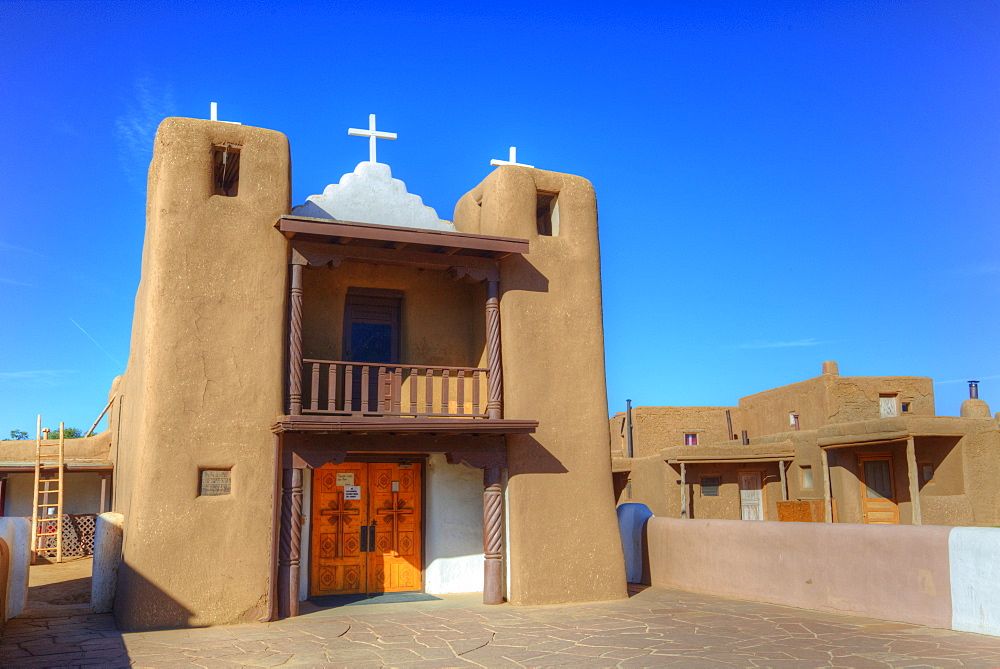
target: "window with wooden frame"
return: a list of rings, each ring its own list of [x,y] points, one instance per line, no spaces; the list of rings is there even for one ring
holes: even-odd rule
[[[900,400],[900,409],[901,413],[906,414],[911,413],[913,404],[912,399],[908,398]]]
[[[811,465],[800,465],[800,486],[804,489],[810,489],[814,488],[814,484],[813,473]]]
[[[236,198],[239,188],[240,162],[240,155],[241,147],[230,144],[213,146],[213,194]]]
[[[698,445],[698,432],[685,432],[683,442],[685,446],[694,446]]]
[[[720,495],[721,479],[722,477],[718,475],[712,476],[702,476],[700,479],[700,489],[702,497],[713,496],[717,497]]]

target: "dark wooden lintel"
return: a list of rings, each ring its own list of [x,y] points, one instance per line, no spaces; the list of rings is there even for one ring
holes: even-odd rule
[[[331,435],[296,433],[282,434],[282,466],[286,468],[318,467],[329,462],[343,462],[375,454],[405,459],[435,453],[448,454],[449,463],[465,462],[473,466],[506,466],[506,441],[503,436],[495,435],[480,437],[458,436],[414,436],[388,437],[384,434],[374,435],[341,434]]]
[[[401,250],[353,245],[341,246],[311,242],[292,241],[292,248],[300,256],[308,260],[311,265],[330,265],[337,266],[344,260],[367,263],[418,267],[426,269],[445,270],[460,268],[466,273],[474,271],[485,276],[499,276],[498,262],[492,258],[462,255],[448,255],[419,251],[408,248]]]

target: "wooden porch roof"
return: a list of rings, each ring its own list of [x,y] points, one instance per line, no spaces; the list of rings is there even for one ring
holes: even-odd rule
[[[529,240],[455,232],[410,228],[285,215],[279,218],[274,226],[287,238],[291,240],[355,247],[400,250],[449,256],[466,256],[498,260],[514,254],[526,254],[529,250]]]

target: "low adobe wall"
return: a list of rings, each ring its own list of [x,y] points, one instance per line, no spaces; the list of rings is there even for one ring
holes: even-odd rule
[[[1000,636],[1000,566],[994,557],[1000,553],[1000,529],[933,526],[915,526],[768,522],[651,518],[647,524],[650,576],[653,585],[728,597]]]
[[[952,620],[948,549],[949,527],[795,523],[653,518],[647,524],[651,581],[656,585],[728,597],[947,628]]]

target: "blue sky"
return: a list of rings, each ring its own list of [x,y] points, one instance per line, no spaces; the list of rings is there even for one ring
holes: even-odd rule
[[[999,410],[1000,243],[1000,6],[993,2],[826,2],[498,3],[478,9],[467,3],[130,3],[0,2],[0,306],[0,435],[33,428],[36,415],[86,429],[102,409],[112,378],[125,370],[143,237],[145,180],[156,124],[166,116],[208,117],[209,101],[219,102],[221,118],[284,131],[292,144],[294,203],[299,203],[367,158],[367,141],[346,135],[347,127],[364,127],[370,112],[400,140],[380,143],[379,158],[447,220],[457,199],[491,171],[489,163],[515,144],[522,163],[583,175],[595,184],[599,198],[610,410],[625,405],[728,405],[745,395],[819,374],[821,360],[838,360],[843,375],[914,375],[935,377],[939,413],[956,415],[969,378],[982,379],[981,396]]]

